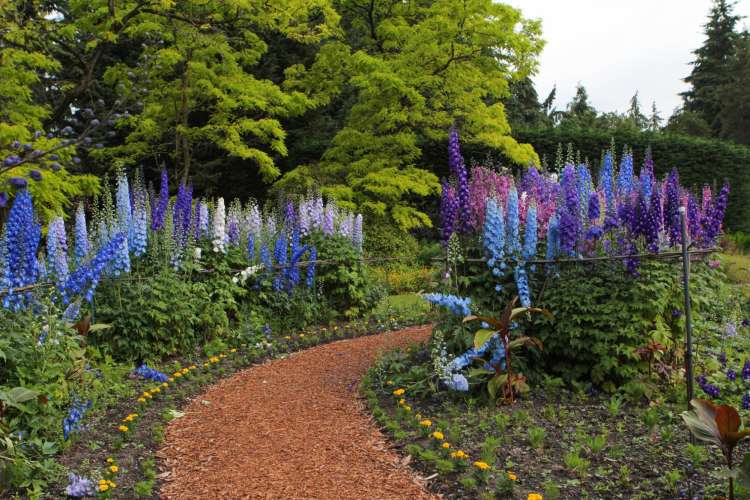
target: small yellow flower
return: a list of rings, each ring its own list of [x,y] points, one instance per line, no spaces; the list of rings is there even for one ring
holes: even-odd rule
[[[107,480],[103,479],[100,479],[98,483],[98,484],[102,485],[100,484],[107,484]]]
[[[451,445],[447,442],[443,442],[441,446],[441,447],[445,449],[449,449]]]
[[[402,399],[399,400],[398,404],[403,406],[404,405],[406,404],[406,400],[402,398]]]
[[[170,377],[169,379],[168,377],[168,382],[172,383],[175,380],[174,377]]]
[[[162,387],[167,388],[168,388],[169,384],[167,382],[163,382],[162,385]]]
[[[480,470],[485,471],[489,469],[490,469],[490,465],[485,462],[481,461],[475,461],[474,463],[473,461],[473,466]]]
[[[118,428],[119,431],[124,432],[122,433],[128,432],[129,429],[128,426],[124,425],[120,425]]]
[[[334,326],[333,330],[335,331],[338,330],[338,326]]]
[[[178,378],[182,376],[182,373],[179,371],[175,372],[174,371],[173,376],[174,378]]]
[[[439,431],[436,431],[432,433],[432,437],[438,440],[442,440],[444,439],[444,435],[443,433]]]
[[[146,402],[146,398],[142,397],[139,397],[137,400],[138,403],[144,403]]]
[[[181,371],[182,374],[187,374],[190,370],[190,369],[186,367],[187,368],[183,368]]]
[[[291,337],[287,335],[288,336],[284,336],[284,339],[287,340],[291,340]]]
[[[198,368],[197,367],[196,365],[192,365],[188,368],[190,368],[190,370],[194,370]]]
[[[110,457],[109,456],[106,460],[106,462],[110,464],[114,463],[114,459]]]
[[[209,359],[209,360],[211,363],[215,363],[219,362],[219,357],[215,356],[211,356]]]
[[[116,488],[116,484],[110,480],[107,480],[107,483],[110,487],[112,489]]]
[[[158,387],[156,387],[151,390],[152,393],[160,393],[161,391],[162,390]]]
[[[508,471],[507,474],[508,478],[512,481],[517,481],[518,478],[517,477],[512,471]]]
[[[451,457],[457,459],[463,459],[468,458],[468,455],[464,452],[462,450],[458,450],[456,451],[451,453]]]
[[[406,393],[405,389],[401,388],[394,390],[393,393],[396,396],[401,396]]]
[[[424,427],[430,427],[432,424],[431,420],[427,419],[424,419],[419,422],[420,425]]]
[[[394,385],[394,382],[391,380],[389,380],[385,383],[390,386]]]
[[[422,417],[421,413],[417,413],[416,415],[415,413],[415,418],[419,420],[419,419],[423,418]]]
[[[305,337],[305,334],[304,333],[300,333],[299,336],[301,337]]]
[[[99,486],[99,491],[102,492],[106,492],[109,488],[108,484],[104,483],[100,483]]]
[[[409,412],[413,409],[408,405],[403,405],[403,409],[408,412]]]
[[[109,468],[110,472],[115,473],[117,473],[119,470],[118,466],[114,465],[111,465]]]
[[[229,351],[232,353],[234,353],[238,351],[236,350],[238,349],[234,348]]]
[[[537,493],[529,493],[527,497],[527,500],[543,500],[543,496],[541,494]]]
[[[204,362],[203,365],[204,368],[209,366],[209,363],[208,362]]]
[[[222,359],[223,359],[227,357],[227,355],[223,353],[218,356]]]

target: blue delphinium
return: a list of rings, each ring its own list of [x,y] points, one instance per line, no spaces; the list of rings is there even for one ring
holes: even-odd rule
[[[422,298],[429,302],[449,309],[453,314],[464,317],[471,315],[471,311],[470,307],[471,303],[471,299],[467,297],[463,298],[453,295],[434,293],[422,295]]]
[[[267,271],[267,272],[271,272],[273,267],[273,262],[271,256],[270,251],[266,243],[262,243],[260,249],[260,260],[263,265]]]
[[[492,198],[487,201],[483,237],[483,244],[487,258],[487,264],[495,276],[499,276],[504,265],[505,227],[502,208],[498,206],[495,199]]]
[[[632,154],[628,153],[623,156],[618,174],[617,184],[618,192],[622,195],[626,195],[632,192],[633,188],[634,168]]]
[[[169,377],[165,374],[155,369],[149,367],[144,363],[136,369],[134,371],[135,374],[143,378],[162,383],[167,381]]]
[[[114,260],[112,261],[111,270],[113,276],[117,277],[123,274],[129,273],[131,268],[131,263],[128,248],[128,242],[127,238],[123,238],[119,246],[115,249]]]
[[[3,283],[9,289],[27,286],[36,283],[39,270],[37,256],[41,235],[41,227],[37,222],[34,215],[31,195],[25,189],[17,193],[6,222],[3,247],[5,256],[3,268],[4,272]],[[3,298],[3,307],[18,310],[31,298],[29,293],[24,294],[8,293]]]
[[[521,249],[520,236],[519,205],[518,207],[518,193],[514,185],[509,190],[507,202],[507,230],[506,249],[508,254],[515,254],[519,253]]]
[[[749,391],[743,396],[742,401],[742,408],[745,410],[750,410],[750,391]]]
[[[148,237],[148,224],[147,191],[138,183],[133,191],[133,208],[130,231],[128,237],[131,250],[136,257],[139,257],[146,253]]]
[[[556,215],[553,215],[548,222],[547,233],[547,244],[545,256],[545,260],[554,260],[560,255],[560,235],[558,219]]]
[[[93,294],[98,284],[102,274],[109,264],[116,259],[116,255],[124,246],[126,240],[124,234],[118,233],[106,244],[100,248],[93,258],[87,263],[78,267],[74,272],[70,274],[65,286],[65,303],[69,303],[72,298],[82,294],[89,303],[93,300]]]
[[[679,217],[680,197],[680,190],[678,173],[675,167],[668,176],[666,183],[663,216],[663,221],[664,227],[668,234],[670,244],[674,245],[681,241],[681,225]]]
[[[317,257],[317,250],[314,246],[310,251],[309,258],[309,263],[306,272],[306,287],[311,288],[314,284],[316,263]]]
[[[95,496],[96,492],[93,482],[89,479],[69,472],[68,477],[69,482],[65,490],[65,494],[69,497],[80,498],[90,496]]]
[[[536,205],[532,204],[527,211],[526,218],[524,242],[523,257],[528,260],[535,257],[537,250],[538,237],[537,232],[537,210]]]
[[[531,297],[528,279],[528,275],[523,265],[519,264],[514,268],[514,276],[520,301],[522,307],[531,307]]]
[[[74,233],[74,260],[76,267],[80,266],[87,257],[89,252],[89,245],[87,225],[83,203],[79,203],[76,211]]]
[[[169,195],[168,174],[166,169],[162,169],[161,174],[161,182],[158,200],[152,200],[152,214],[151,227],[153,231],[159,231],[164,225],[166,218],[167,211],[169,203]]]
[[[63,218],[58,216],[52,219],[48,225],[47,242],[47,274],[57,284],[58,289],[62,289],[69,274],[66,235]]]
[[[614,179],[614,161],[611,152],[607,152],[605,155],[602,167],[600,172],[599,187],[604,191],[607,212],[613,212],[615,208]]]
[[[248,233],[247,244],[247,251],[248,259],[250,262],[254,261],[255,257],[255,235],[252,233]]]
[[[68,440],[71,432],[82,429],[81,422],[85,414],[92,406],[92,401],[88,400],[87,402],[75,401],[69,410],[69,414],[63,421],[63,426],[64,440]]]
[[[285,266],[278,270],[273,285],[274,290],[278,292],[283,288],[283,283],[286,270],[287,258],[287,238],[283,230],[276,241],[274,248],[274,259],[277,265]]]
[[[129,234],[131,222],[132,210],[129,185],[127,177],[124,172],[119,172],[117,179],[116,200],[117,218],[118,230],[125,234]]]

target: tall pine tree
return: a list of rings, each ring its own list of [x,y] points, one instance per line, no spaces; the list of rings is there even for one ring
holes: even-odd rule
[[[706,39],[703,45],[694,52],[696,59],[692,64],[693,68],[691,73],[684,81],[691,85],[691,89],[681,94],[685,103],[685,110],[699,114],[710,126],[714,134],[719,134],[721,127],[720,117],[721,109],[719,92],[721,87],[731,82],[731,65],[738,41],[738,35],[735,30],[736,25],[740,18],[733,13],[734,3],[730,0],[715,0],[709,15],[709,20],[705,27]]]

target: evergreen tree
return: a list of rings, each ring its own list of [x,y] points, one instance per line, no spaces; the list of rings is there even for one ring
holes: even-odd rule
[[[589,102],[588,94],[584,86],[579,83],[576,88],[576,93],[571,102],[568,104],[567,109],[560,122],[560,127],[583,128],[594,128],[597,113],[595,109]]]
[[[652,108],[650,117],[648,119],[648,130],[652,132],[657,132],[661,129],[661,125],[664,119],[661,117],[656,105],[656,101],[652,101]]]
[[[750,144],[750,38],[746,33],[739,42],[737,51],[732,63],[731,80],[719,91],[721,107],[721,137],[743,144]]]
[[[721,88],[731,82],[731,62],[736,49],[738,35],[735,31],[736,24],[741,18],[733,13],[734,3],[730,0],[715,0],[709,15],[709,20],[705,27],[706,39],[703,45],[694,52],[696,57],[692,64],[693,68],[691,74],[683,80],[691,85],[690,89],[682,94],[685,103],[684,107],[686,111],[699,114],[706,123],[710,126],[713,133],[718,134],[721,129],[721,106],[719,94]]]
[[[638,90],[631,98],[629,106],[626,116],[637,130],[641,130],[645,128],[648,124],[648,119],[641,111]]]
[[[504,101],[505,110],[509,123],[513,129],[518,128],[536,128],[541,127],[547,124],[547,117],[544,112],[534,85],[530,77],[527,76],[519,80],[510,82],[510,97]]]

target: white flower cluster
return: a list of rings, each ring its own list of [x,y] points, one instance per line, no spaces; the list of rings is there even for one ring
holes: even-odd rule
[[[433,363],[433,370],[436,376],[441,380],[450,380],[452,373],[449,367],[449,362],[447,358],[447,351],[442,332],[438,328],[433,334],[431,350],[431,354]]]
[[[254,266],[250,266],[246,268],[232,278],[233,283],[238,284],[242,284],[244,285],[248,278],[253,277],[256,273],[264,267],[261,265],[256,265]]]

